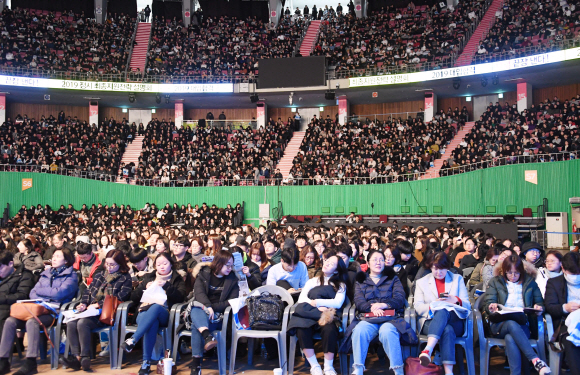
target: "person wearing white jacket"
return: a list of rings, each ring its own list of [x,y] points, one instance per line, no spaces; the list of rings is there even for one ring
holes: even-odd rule
[[[542,297],[546,297],[545,296],[547,281],[551,278],[556,277],[562,275],[562,269],[561,264],[563,256],[559,251],[554,250],[547,252],[545,263],[546,267],[539,267],[535,280],[542,294]]]
[[[434,348],[439,342],[445,374],[452,374],[455,361],[455,337],[463,335],[465,320],[471,308],[468,293],[462,276],[447,271],[453,266],[450,258],[443,252],[431,254],[424,267],[431,269],[431,273],[417,281],[414,300],[414,307],[419,317],[419,332],[428,335],[427,347],[418,355],[422,366],[427,366],[431,361],[431,356]],[[432,302],[445,302],[445,308],[431,310]]]
[[[333,361],[338,349],[338,344],[339,331],[337,326],[333,322],[335,311],[341,308],[346,298],[347,269],[342,259],[336,255],[332,255],[323,261],[322,272],[320,276],[308,280],[302,290],[297,303],[307,303],[321,311],[323,315],[331,315],[328,322],[321,326],[322,350],[324,354],[324,372],[317,361],[314,346],[313,335],[315,327],[303,328],[296,328],[296,334],[305,357],[311,367],[311,375],[336,375],[333,365]],[[335,297],[330,299],[311,299],[307,296],[313,288],[324,285],[331,285],[336,293]]]

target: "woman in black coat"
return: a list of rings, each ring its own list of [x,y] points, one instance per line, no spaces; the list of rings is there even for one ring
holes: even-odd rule
[[[225,250],[220,250],[215,253],[212,263],[199,263],[192,273],[196,279],[194,286],[194,301],[203,304],[204,308],[192,307],[190,312],[191,322],[191,341],[193,361],[192,366],[192,374],[201,374],[201,363],[204,351],[210,350],[217,345],[217,341],[211,333],[222,326],[221,316],[229,305],[229,300],[239,297],[238,279],[233,271],[234,258],[232,254]]]
[[[183,277],[174,269],[175,264],[171,257],[167,252],[157,254],[154,263],[156,271],[144,275],[143,279],[131,295],[131,299],[135,304],[139,304],[144,293],[147,289],[155,287],[161,287],[165,293],[167,298],[163,304],[157,303],[143,303],[138,307],[137,324],[137,330],[134,335],[121,344],[125,351],[131,352],[137,342],[143,337],[143,362],[138,375],[146,375],[150,373],[151,359],[158,333],[159,327],[167,326],[169,319],[169,309],[176,303],[180,303],[184,301],[186,294],[186,289]]]
[[[553,325],[555,331],[560,327],[560,332],[568,332],[568,328],[563,324],[560,326],[566,319],[570,313],[580,309],[580,253],[570,252],[563,256],[561,265],[564,274],[547,280],[545,298],[544,300],[546,312],[550,314],[553,320]],[[564,342],[565,358],[572,375],[576,375],[580,374],[580,347],[576,346],[570,341],[565,338]]]

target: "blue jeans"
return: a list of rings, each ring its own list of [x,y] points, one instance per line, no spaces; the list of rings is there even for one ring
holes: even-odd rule
[[[512,320],[510,320],[497,324],[502,324],[499,330],[499,334],[494,337],[499,338],[503,338],[505,341],[506,354],[509,360],[510,374],[521,374],[521,357],[520,350],[529,361],[530,361],[538,356],[532,347],[529,341],[530,335],[530,331],[528,326],[524,325],[523,326]]]
[[[464,320],[458,317],[456,313],[444,309],[438,310],[434,313],[433,319],[425,321],[422,330],[422,334],[426,334],[437,339],[441,353],[442,363],[453,365],[455,364],[455,340],[457,336],[463,336],[464,330]]]
[[[136,342],[143,337],[143,360],[150,361],[155,345],[157,338],[159,327],[166,327],[168,323],[169,315],[167,308],[158,304],[154,304],[147,310],[139,313],[136,320],[137,322],[137,330],[133,336],[134,342]]]
[[[394,325],[387,322],[382,324],[373,324],[363,321],[357,324],[352,333],[353,364],[359,366],[364,366],[365,360],[367,355],[370,342],[378,335],[381,342],[390,362],[391,369],[402,368],[403,366],[402,351],[400,343],[400,334]]]
[[[204,340],[202,335],[199,331],[199,328],[207,327],[210,332],[221,328],[222,323],[210,323],[207,315],[205,311],[200,308],[192,307],[190,315],[192,323],[191,330],[191,335],[192,357],[202,357],[204,352]]]

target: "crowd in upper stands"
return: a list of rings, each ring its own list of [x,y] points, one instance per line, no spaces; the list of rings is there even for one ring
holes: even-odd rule
[[[580,151],[580,133],[578,133],[580,94],[573,98],[568,100],[561,100],[555,96],[552,100],[546,99],[541,103],[519,113],[515,104],[506,103],[502,106],[499,102],[491,103],[461,144],[455,149],[450,159],[445,160],[440,175],[449,175],[492,166],[537,161],[566,160],[576,158],[576,154]],[[544,154],[555,154],[550,156]]]
[[[533,54],[529,51],[523,51],[527,47],[532,47],[537,50],[535,53],[550,51],[553,45],[561,41],[573,39],[578,36],[580,28],[580,11],[574,3],[536,0],[526,0],[522,1],[506,0],[501,8],[496,14],[495,24],[481,42],[476,55],[473,59],[488,61],[501,54],[507,54],[511,57],[518,57]]]
[[[257,59],[270,58],[283,58],[292,57],[297,43],[301,36],[305,20],[299,19],[282,18],[278,26],[267,24],[255,17],[244,20],[234,17],[223,16],[218,18],[204,17],[198,11],[187,29],[181,21],[158,19],[154,20],[148,60],[147,74],[178,76],[215,76],[244,74],[255,75],[258,70]]]
[[[95,19],[84,14],[75,14],[71,11],[53,12],[6,7],[1,13],[0,22],[0,66],[19,68],[31,68],[49,71],[72,71],[86,74],[87,78],[101,74],[124,72],[131,47],[131,43],[136,21],[125,15],[110,15],[104,24],[98,24]]]
[[[437,4],[432,7],[426,6],[415,6],[411,1],[407,8],[397,8],[392,5],[365,18],[356,18],[352,13],[330,18],[322,23],[321,32],[314,54],[327,56],[338,72],[342,70],[356,70],[370,68],[379,68],[388,71],[392,67],[435,62],[432,66],[437,66],[439,60],[453,56],[457,56],[468,31],[478,23],[477,15],[485,3],[478,1],[459,2],[455,10],[440,9]]]
[[[1,163],[17,165],[44,172],[59,173],[68,170],[75,170],[82,173],[84,177],[94,179],[103,179],[107,176],[116,176],[126,145],[134,136],[137,129],[135,124],[130,125],[125,118],[119,122],[111,118],[106,118],[98,125],[89,123],[76,117],[66,116],[63,110],[55,118],[52,114],[47,117],[43,116],[39,119],[29,118],[26,114],[17,116],[14,121],[9,118],[0,127],[0,152],[2,156]]]
[[[287,10],[277,26],[259,20],[255,17],[243,20],[233,17],[205,17],[201,11],[193,12],[191,24],[186,28],[181,21],[155,17],[145,74],[179,77],[187,76],[216,78],[223,76],[242,75],[257,76],[259,71],[258,58],[285,58],[300,55],[296,48],[307,26],[307,18],[322,20],[321,31],[312,55],[326,55],[337,73],[358,74],[369,68],[378,73],[396,72],[401,68],[437,69],[448,67],[447,58],[459,56],[467,34],[476,27],[487,5],[485,1],[471,0],[459,3],[455,8],[441,8],[440,4],[416,6],[411,2],[404,9],[391,5],[364,18],[356,18],[353,10],[347,12],[329,7],[305,7],[303,11],[316,16],[301,17],[302,10],[298,9],[290,17]],[[97,24],[95,20],[81,13],[5,8],[0,17],[0,67],[33,68],[48,71],[66,71],[84,74],[89,80],[103,73],[124,73],[131,48],[131,42],[135,27],[135,19],[122,14],[108,15],[105,24]],[[550,50],[555,43],[577,37],[580,26],[579,10],[573,3],[526,0],[522,2],[507,0],[497,15],[495,24],[480,44],[473,61],[488,61],[503,52],[515,57]],[[523,51],[528,46],[535,46],[535,51]]]
[[[230,126],[224,127],[215,126],[204,128],[198,127],[194,128],[188,127],[177,129],[174,123],[156,119],[152,120],[147,126],[143,143],[143,150],[139,158],[139,165],[135,166],[134,174],[137,179],[137,184],[171,186],[218,186],[226,184],[236,184],[241,180],[251,180],[256,184],[275,175],[274,169],[293,133],[293,126],[291,118],[285,124],[279,117],[277,121],[270,118],[265,128],[261,127],[257,130],[253,130],[249,127],[232,130]]]
[[[405,119],[390,119],[383,121],[359,120],[342,126],[328,117],[324,119],[313,118],[308,126],[305,137],[302,143],[300,152],[294,159],[289,182],[294,179],[309,179],[309,184],[355,184],[397,182],[418,178],[418,173],[428,170],[432,161],[440,156],[441,151],[453,137],[456,129],[450,124],[455,120],[444,113],[432,122],[424,123],[421,117]],[[457,120],[462,121],[459,110]]]
[[[182,361],[192,355],[191,375],[200,375],[204,356],[219,343],[211,330],[220,328],[229,301],[245,290],[253,290],[263,285],[276,286],[296,295],[293,315],[289,318],[287,335],[296,336],[313,375],[336,374],[333,361],[337,353],[352,353],[353,359],[352,374],[362,375],[370,343],[378,335],[395,375],[403,375],[402,345],[413,345],[417,334],[429,335],[428,345],[418,355],[423,367],[431,363],[444,366],[447,373],[452,373],[455,362],[455,345],[440,345],[463,335],[471,306],[478,295],[468,295],[468,289],[485,291],[479,308],[487,314],[495,313],[498,304],[511,308],[528,308],[537,310],[517,323],[511,321],[485,337],[508,337],[505,354],[509,358],[510,374],[520,374],[520,350],[528,353],[526,358],[540,375],[550,374],[550,370],[531,348],[529,340],[535,334],[539,316],[548,311],[558,322],[580,306],[561,297],[567,293],[580,294],[576,277],[580,277],[579,254],[571,251],[564,256],[557,251],[545,252],[540,244],[533,242],[520,243],[514,238],[499,238],[480,229],[465,229],[449,218],[449,223],[432,230],[422,226],[394,225],[378,227],[341,225],[315,227],[271,224],[257,227],[225,224],[210,226],[169,227],[170,222],[153,222],[153,205],[124,216],[116,205],[107,208],[100,206],[77,210],[69,206],[70,214],[52,215],[53,220],[33,222],[15,221],[39,209],[24,207],[1,233],[0,250],[0,321],[0,372],[9,373],[11,365],[7,358],[15,338],[17,329],[25,324],[28,336],[27,358],[20,363],[19,375],[31,375],[37,372],[38,335],[39,327],[32,318],[27,324],[6,313],[19,299],[38,298],[58,304],[75,301],[71,308],[83,311],[95,306],[102,307],[107,294],[134,304],[126,325],[137,325],[133,335],[122,339],[121,351],[141,350],[143,358],[138,375],[148,375],[152,369],[157,327],[167,324],[173,304],[188,302],[175,316],[192,335],[178,346]],[[96,315],[68,322],[65,329],[71,352],[60,356],[59,362],[75,370],[91,371],[91,330],[104,326]],[[358,320],[347,331],[341,346],[337,346],[339,329],[347,330],[340,322],[341,311],[347,304],[347,297],[361,313],[373,313],[380,317],[384,310],[395,310],[396,323],[406,330],[402,333],[390,322]],[[402,317],[409,296],[417,313],[417,331],[410,334],[411,326]],[[146,302],[143,294],[161,286],[166,296],[165,302]],[[568,364],[572,368],[580,351],[574,342],[566,345]],[[275,358],[277,350],[266,341],[264,346],[268,359]],[[210,217],[211,208],[205,204],[191,210]],[[242,343],[235,347],[238,356],[253,355]],[[325,344],[320,348],[313,345],[313,335],[317,331]],[[324,351],[324,371],[316,356],[316,350]],[[62,286],[62,293],[53,293],[52,284]],[[98,216],[110,218],[108,222],[94,221]],[[135,345],[143,338],[142,350]],[[229,205],[224,211],[235,213]],[[87,215],[93,217],[84,225]],[[476,359],[468,356],[467,363]]]

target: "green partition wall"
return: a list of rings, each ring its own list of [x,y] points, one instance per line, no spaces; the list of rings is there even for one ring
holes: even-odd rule
[[[489,207],[495,207],[497,215],[512,213],[515,205],[517,214],[521,214],[523,208],[541,205],[543,197],[548,199],[550,211],[570,212],[568,197],[580,196],[580,160],[507,166],[485,169],[453,176],[409,182],[377,185],[319,186],[216,187],[182,188],[166,188],[146,187],[96,181],[56,175],[32,173],[0,172],[0,206],[5,207],[8,202],[11,206],[10,214],[14,215],[21,205],[50,204],[55,210],[62,204],[72,203],[77,209],[84,203],[129,204],[133,207],[142,208],[146,202],[157,203],[200,204],[204,202],[221,206],[246,201],[245,217],[249,220],[258,218],[259,203],[269,203],[272,208],[277,206],[278,201],[282,201],[284,214],[299,215],[311,215],[332,214],[356,206],[358,215],[377,214],[401,215],[401,207],[409,207],[410,215],[486,215]],[[538,170],[538,185],[524,181],[525,170]],[[22,178],[33,178],[33,188],[22,191]],[[374,202],[374,211],[370,206]]]

